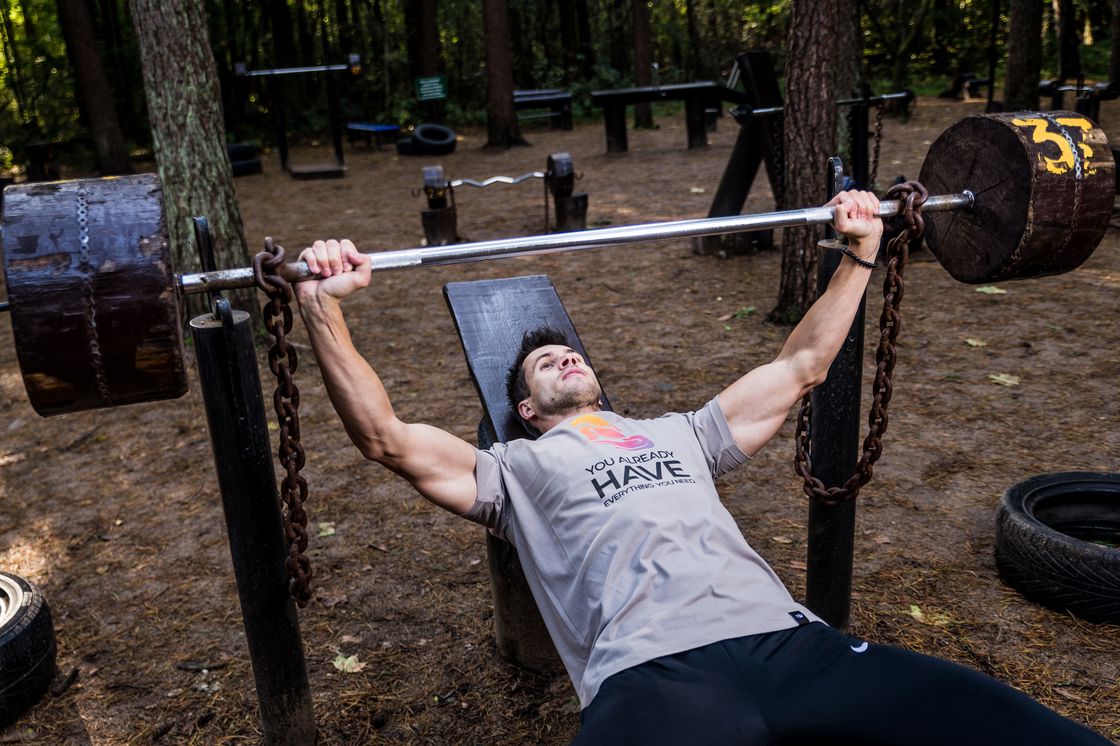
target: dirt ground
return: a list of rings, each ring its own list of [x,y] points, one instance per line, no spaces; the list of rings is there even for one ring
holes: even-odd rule
[[[896,384],[884,454],[859,500],[851,630],[860,636],[946,657],[995,676],[1116,741],[1120,738],[1120,626],[1094,625],[1038,607],[1000,583],[993,561],[994,506],[1007,486],[1042,471],[1117,470],[1120,451],[1120,317],[1120,233],[1113,229],[1087,264],[1066,276],[1000,284],[1006,294],[984,294],[955,282],[932,261],[914,261],[908,269]],[[41,585],[56,616],[60,674],[45,701],[0,735],[0,744],[227,744],[259,742],[260,726],[207,430],[196,378],[182,400],[40,419],[27,403],[7,321],[0,321],[0,565]],[[344,437],[297,321],[299,371],[317,597],[299,616],[322,744],[560,744],[575,735],[578,707],[566,677],[522,672],[498,659],[491,636],[491,600],[482,530],[426,504],[387,470],[365,462]],[[541,273],[551,275],[617,409],[639,417],[698,407],[740,373],[775,356],[787,331],[764,320],[776,297],[780,256],[775,252],[723,259],[694,255],[687,240],[378,275],[373,289],[345,304],[358,347],[378,366],[403,419],[434,423],[472,441],[481,412],[440,287],[447,281]],[[725,118],[706,149],[686,150],[683,116],[661,116],[656,131],[631,132],[629,154],[607,156],[602,125],[588,122],[569,132],[528,128],[532,147],[484,152],[482,132],[466,132],[455,154],[435,160],[348,146],[348,175],[339,181],[297,182],[281,173],[275,155],[265,156],[265,174],[237,180],[247,235],[255,248],[267,234],[293,250],[323,236],[351,236],[367,251],[420,245],[421,166],[441,162],[448,176],[478,178],[543,169],[548,153],[568,150],[590,196],[589,224],[613,225],[705,216],[735,138],[734,123]],[[804,596],[806,503],[792,468],[792,416],[778,439],[744,468],[720,480],[721,494],[746,535],[798,597]],[[457,191],[461,231],[473,240],[541,231],[543,210],[540,184]],[[947,125],[981,105],[922,99],[910,122],[887,121],[879,176],[916,175],[928,144]],[[765,178],[758,179],[746,208],[773,209]],[[1106,103],[1102,126],[1120,139],[1120,107]],[[877,319],[882,269],[873,280],[868,316]],[[352,673],[333,666],[339,656],[355,656]],[[998,373],[1019,377],[1015,387],[992,382]]]

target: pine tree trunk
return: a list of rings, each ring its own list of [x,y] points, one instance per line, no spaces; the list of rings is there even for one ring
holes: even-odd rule
[[[577,27],[579,38],[579,51],[581,59],[581,70],[584,78],[590,80],[593,76],[596,58],[591,29],[590,13],[587,0],[576,0]]]
[[[90,127],[101,175],[127,174],[133,171],[102,63],[94,39],[92,21],[84,0],[57,0],[59,20],[77,86]]]
[[[488,89],[487,105],[488,123],[488,140],[485,147],[507,149],[515,145],[528,145],[521,134],[513,103],[513,82],[510,51],[510,43],[505,0],[483,0],[483,17],[485,40]]]
[[[1060,65],[1060,77],[1065,81],[1074,82],[1081,76],[1081,67],[1079,51],[1080,38],[1075,7],[1073,0],[1061,0],[1060,5],[1059,33]]]
[[[129,0],[140,53],[154,149],[163,189],[164,205],[177,273],[198,271],[201,265],[193,242],[193,216],[205,216],[209,222],[218,268],[247,267],[250,263],[226,149],[215,65],[208,38],[207,25],[202,0]],[[237,293],[237,306],[259,316],[255,290]],[[168,39],[175,39],[174,54],[169,53]]]
[[[785,141],[785,183],[783,208],[822,205],[825,195],[825,168],[828,158],[836,152],[837,110],[836,106],[838,70],[844,69],[844,61],[852,57],[854,50],[842,48],[846,38],[853,44],[856,34],[836,33],[842,26],[854,22],[849,0],[792,0],[788,38],[784,133]],[[781,323],[793,323],[800,319],[816,297],[816,244],[820,228],[811,226],[784,230],[783,237],[781,280],[777,304],[770,314],[771,320]]]
[[[1004,101],[1006,110],[1034,110],[1039,108],[1038,82],[1041,76],[1043,3],[1039,0],[1011,0],[1009,14],[1007,77]]]
[[[649,0],[633,0],[633,13],[632,17],[634,54],[635,84],[639,87],[652,86],[651,63],[651,34]],[[634,106],[635,128],[644,128],[651,129],[654,125],[651,104],[641,103]]]
[[[1120,85],[1120,0],[1114,0],[1112,7],[1111,34],[1111,42],[1109,64],[1109,80],[1113,86]]]

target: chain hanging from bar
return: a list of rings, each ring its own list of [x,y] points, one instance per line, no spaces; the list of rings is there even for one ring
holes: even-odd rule
[[[267,330],[276,340],[268,353],[269,367],[278,380],[273,398],[279,429],[278,457],[285,474],[281,486],[281,497],[285,505],[283,524],[288,545],[287,567],[289,578],[289,593],[301,608],[306,606],[312,595],[311,586],[312,570],[309,558],[305,554],[308,546],[307,515],[303,507],[308,495],[307,481],[299,473],[305,462],[305,454],[301,444],[298,411],[300,394],[292,378],[297,366],[296,349],[286,342],[286,334],[291,331],[293,318],[290,304],[293,297],[292,286],[278,272],[284,261],[284,249],[266,237],[265,250],[254,255],[253,266],[257,286],[270,298],[261,308]]]
[[[896,361],[895,342],[901,327],[900,307],[904,291],[903,275],[911,242],[919,241],[924,231],[924,222],[920,209],[928,196],[927,190],[917,181],[909,181],[891,188],[883,199],[905,199],[904,229],[888,242],[887,249],[886,276],[883,287],[884,299],[880,323],[880,340],[876,355],[876,372],[873,387],[873,398],[868,418],[869,430],[863,445],[863,453],[851,477],[840,487],[826,487],[822,481],[813,475],[810,457],[812,400],[811,394],[804,397],[797,417],[795,470],[804,480],[803,490],[807,496],[831,507],[855,498],[861,489],[872,477],[874,464],[882,453],[882,437],[888,426],[887,410],[893,391],[893,372]]]

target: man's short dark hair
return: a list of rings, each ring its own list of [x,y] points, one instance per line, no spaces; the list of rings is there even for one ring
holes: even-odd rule
[[[507,375],[507,395],[511,406],[517,413],[519,403],[529,397],[529,390],[524,371],[523,365],[528,356],[535,350],[548,345],[559,345],[573,347],[566,333],[553,327],[543,326],[528,331],[524,333],[519,351],[514,362]]]

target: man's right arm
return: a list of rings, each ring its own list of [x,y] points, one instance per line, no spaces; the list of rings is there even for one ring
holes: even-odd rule
[[[365,457],[379,462],[405,478],[428,500],[452,512],[463,514],[474,504],[477,492],[474,475],[476,450],[464,440],[430,425],[403,423],[396,415],[384,386],[375,371],[354,347],[340,307],[341,299],[370,281],[369,257],[363,255],[349,242],[320,242],[300,255],[323,280],[297,283],[296,288],[301,314],[317,358],[329,397],[349,436]]]

